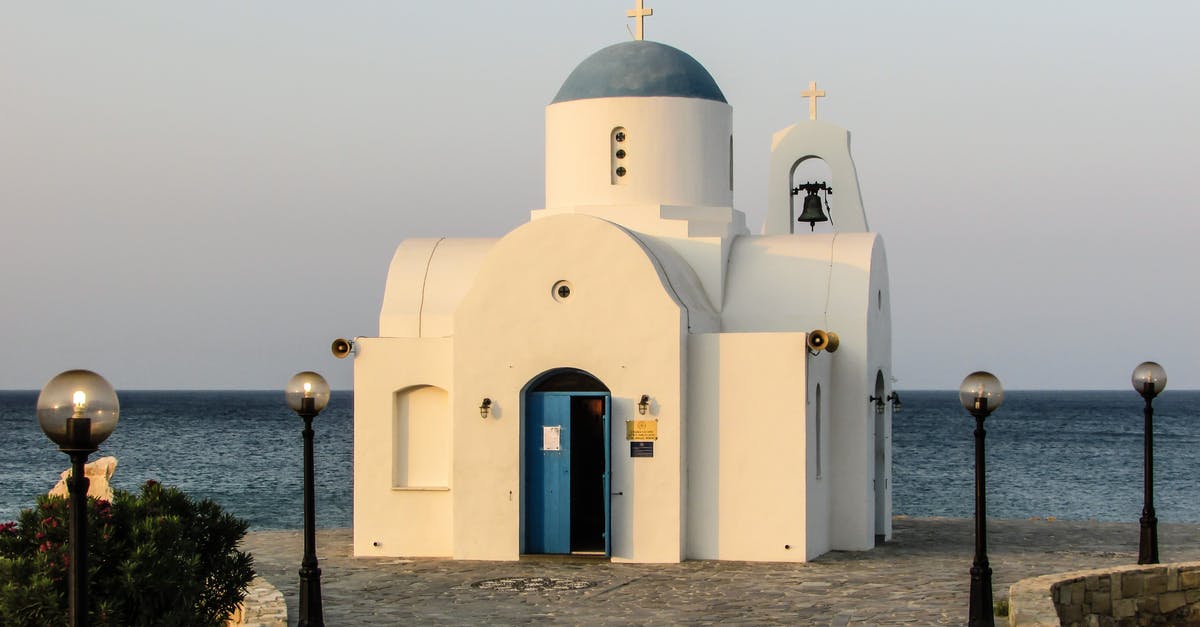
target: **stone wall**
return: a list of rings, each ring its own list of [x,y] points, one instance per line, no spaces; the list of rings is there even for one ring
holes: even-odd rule
[[[234,612],[225,623],[225,627],[287,627],[287,611],[284,598],[278,589],[261,577],[255,577],[250,584],[242,604]]]
[[[1053,574],[1019,581],[1010,589],[1010,625],[1055,625],[1091,627],[1161,625],[1200,625],[1200,562],[1151,565],[1133,565],[1123,567]]]

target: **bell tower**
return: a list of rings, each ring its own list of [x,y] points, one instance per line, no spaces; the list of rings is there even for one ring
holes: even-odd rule
[[[801,220],[808,223],[823,221],[815,213],[820,199],[814,195],[814,191],[826,194],[827,205],[833,205],[828,218],[836,232],[869,232],[855,168],[850,152],[850,135],[848,130],[816,119],[817,98],[825,97],[825,91],[816,89],[816,82],[809,82],[809,89],[800,94],[809,100],[809,119],[799,122],[777,132],[772,139],[769,174],[768,207],[763,229],[763,235],[787,234],[804,232]],[[803,161],[817,157],[827,163],[832,175],[832,180],[824,182],[826,190],[813,185],[793,187],[793,174]],[[804,191],[803,213],[797,211],[795,199]],[[828,195],[832,189],[835,194],[830,202]]]

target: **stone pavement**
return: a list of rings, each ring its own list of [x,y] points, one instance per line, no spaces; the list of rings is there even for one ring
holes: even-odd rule
[[[972,520],[896,518],[894,541],[868,552],[833,552],[807,564],[693,561],[666,565],[620,564],[584,558],[530,558],[515,562],[473,562],[436,559],[352,558],[349,529],[319,530],[317,539],[326,623],[331,625],[468,624],[510,625],[552,622],[574,624],[712,624],[716,623],[845,625],[960,625],[966,622],[970,568],[974,547]],[[1008,587],[1017,580],[1049,573],[1136,563],[1138,524],[1039,520],[990,520],[988,544],[996,600],[1007,597]],[[284,593],[291,625],[296,623],[298,573],[303,544],[298,530],[249,533],[243,547],[254,554],[257,572]],[[1200,525],[1159,524],[1160,554],[1163,561],[1200,560]]]

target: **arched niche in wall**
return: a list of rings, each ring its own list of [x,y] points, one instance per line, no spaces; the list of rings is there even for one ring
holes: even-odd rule
[[[443,388],[428,385],[409,387],[395,392],[393,400],[393,470],[393,488],[412,488],[449,487],[451,460],[451,417],[449,395]]]

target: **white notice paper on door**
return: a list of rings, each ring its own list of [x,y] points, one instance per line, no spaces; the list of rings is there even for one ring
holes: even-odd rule
[[[561,426],[543,426],[543,451],[561,451]]]

